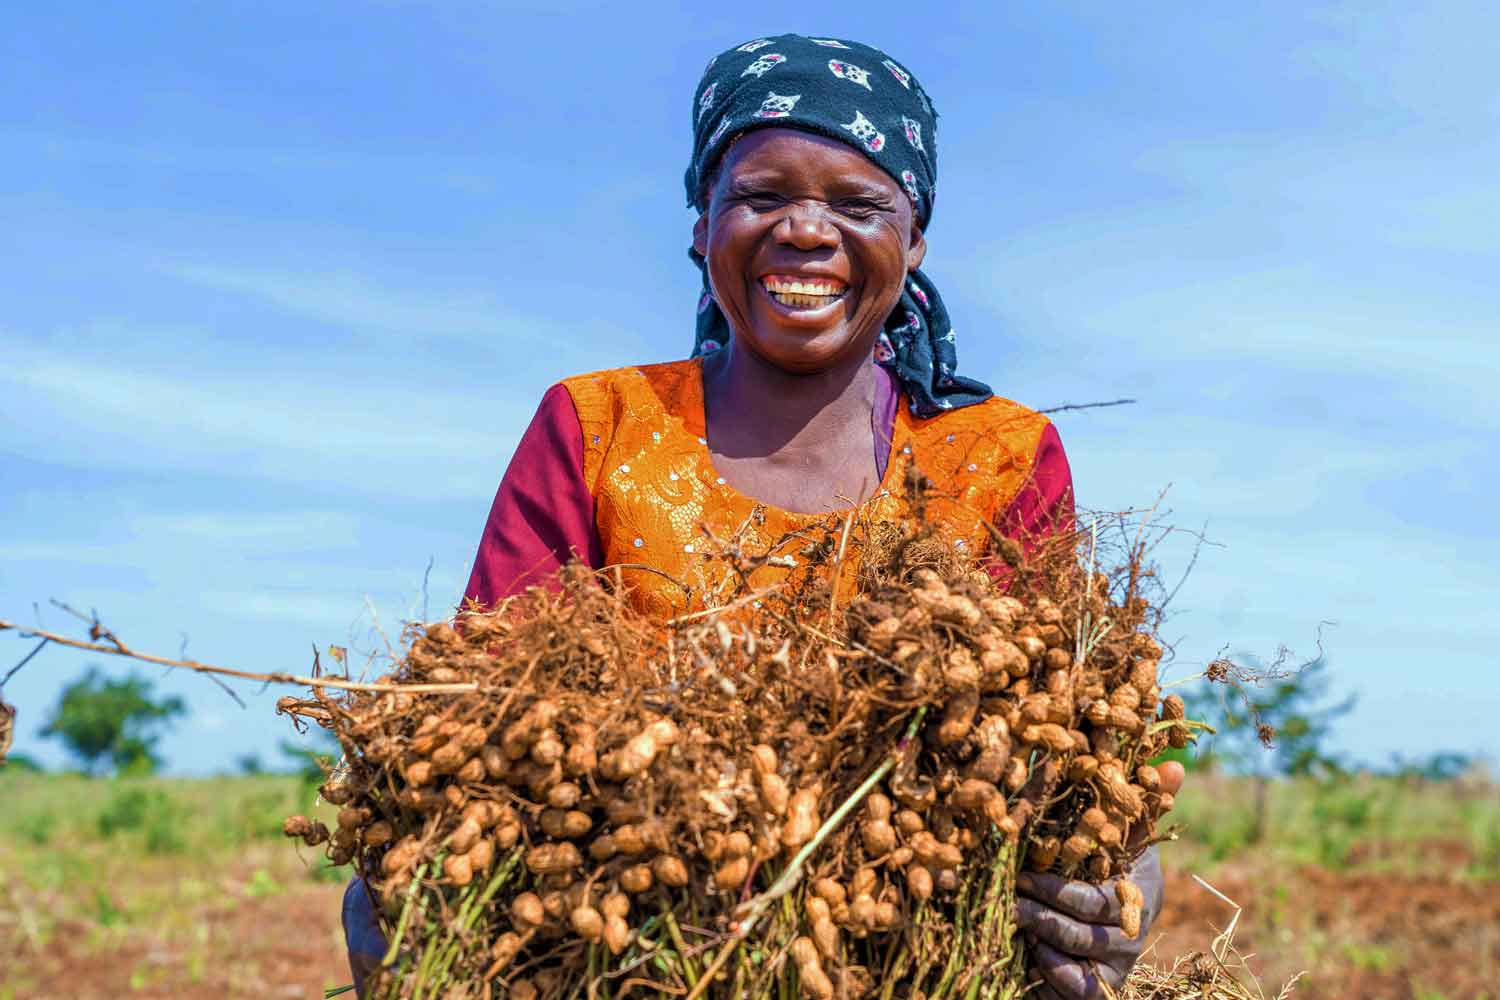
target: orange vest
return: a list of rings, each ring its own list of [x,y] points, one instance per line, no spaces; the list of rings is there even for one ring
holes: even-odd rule
[[[710,536],[726,541],[740,529],[746,551],[764,551],[783,541],[777,551],[794,560],[807,540],[786,538],[797,529],[841,527],[849,511],[814,514],[785,511],[739,493],[715,471],[707,445],[701,362],[696,359],[585,374],[564,380],[583,433],[585,478],[596,501],[595,518],[606,567],[618,566],[638,609],[653,616],[667,617],[723,603],[736,584],[725,566],[705,556],[715,548]],[[904,394],[897,408],[890,457],[881,486],[856,512],[861,520],[899,520],[911,516],[902,485],[912,464],[930,481],[928,514],[952,543],[980,555],[990,547],[990,530],[1027,481],[1047,417],[1000,397],[924,419],[911,416]],[[767,567],[752,582],[759,588],[787,571]]]

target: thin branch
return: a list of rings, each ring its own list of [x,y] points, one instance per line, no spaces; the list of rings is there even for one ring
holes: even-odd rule
[[[112,645],[84,641],[37,629],[30,629],[0,618],[0,631],[15,630],[21,637],[43,639],[57,644],[92,652],[121,656],[143,662],[190,670],[199,673],[226,676],[255,681],[368,692],[459,693],[478,691],[478,682],[418,684],[369,683],[322,677],[310,677],[280,672],[260,673],[215,666],[191,660],[176,660],[135,651],[125,646],[113,633],[103,630]]]
[[[399,659],[392,645],[381,624],[378,610],[369,595],[365,594],[363,598],[363,602],[372,619],[372,626],[375,632],[379,636],[386,648],[387,654],[393,662]]]
[[[1190,560],[1179,580],[1158,607],[1158,612],[1163,612],[1172,602],[1195,568],[1200,556],[1202,548],[1206,542],[1207,521],[1205,521],[1203,529],[1197,535],[1197,542],[1194,547]]]
[[[225,682],[220,678],[210,673],[204,675],[235,701],[242,710],[249,708],[241,697]]]
[[[238,694],[221,679],[211,674],[205,674],[206,678],[216,685],[244,710],[248,707]],[[186,660],[186,653],[189,643],[189,636],[185,632],[181,634],[181,644],[179,650],[179,660]]]
[[[640,563],[616,563],[594,570],[598,575],[615,569],[623,570],[627,569],[644,571],[653,573],[666,579],[681,589],[690,596],[692,592],[692,588],[671,575],[655,567]]]
[[[53,598],[48,600],[53,606],[83,621],[92,625],[97,623],[97,619],[88,615],[85,615],[72,607],[65,602]]]
[[[1077,411],[1089,409],[1134,404],[1137,400],[1129,398],[1116,399],[1118,400],[1096,402],[1081,404],[1064,404],[1054,407],[1043,409],[1036,412],[1045,414],[1069,411]]]
[[[856,508],[852,506],[845,518],[836,557],[834,562],[830,579],[829,604],[823,623],[825,628],[832,619],[836,609],[840,578]]]
[[[699,619],[730,612],[774,593],[783,587],[779,582],[759,591],[753,591],[727,604],[710,608],[706,608],[670,619],[665,623],[669,626],[676,626],[688,623]]]
[[[428,563],[424,571],[422,586],[422,622],[428,621],[429,607],[429,580],[431,571],[435,563],[435,557],[430,554]]]
[[[38,645],[19,662],[8,671],[3,678],[0,678],[0,690],[10,680],[12,676],[22,668],[42,650],[47,644],[49,640],[44,638],[39,641]]]

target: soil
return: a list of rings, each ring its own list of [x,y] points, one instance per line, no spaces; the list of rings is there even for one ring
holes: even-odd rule
[[[1494,995],[1496,974],[1500,974],[1500,892],[1494,882],[1382,872],[1335,872],[1312,867],[1278,873],[1257,871],[1243,863],[1222,867],[1210,881],[1216,890],[1245,907],[1233,936],[1234,949],[1244,956],[1266,995],[1274,997],[1288,978],[1305,971],[1292,996],[1299,998],[1388,998],[1392,1000],[1467,1000]],[[1183,873],[1168,873],[1167,907],[1151,933],[1159,960],[1209,948],[1216,935],[1229,924],[1235,911]]]
[[[192,915],[185,932],[155,933],[77,923],[56,925],[38,950],[26,936],[0,932],[0,997],[16,1000],[68,998],[72,1000],[103,1000],[124,995],[145,1000],[207,1000],[211,998],[260,998],[264,1000],[319,1000],[325,989],[352,981],[342,954],[339,917],[342,886],[305,883],[263,898],[219,899]]]

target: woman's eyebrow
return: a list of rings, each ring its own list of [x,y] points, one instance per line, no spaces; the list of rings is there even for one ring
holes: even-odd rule
[[[799,179],[794,175],[789,176],[781,171],[768,171],[737,175],[729,179],[728,188],[731,192],[741,194],[769,189],[780,190],[788,180],[795,181]],[[829,185],[831,195],[838,198],[861,197],[889,201],[892,197],[891,192],[879,186],[853,178],[840,178],[836,183]]]
[[[780,174],[768,175],[739,175],[730,178],[727,185],[729,190],[738,193],[762,190],[768,187],[776,187],[783,179]]]

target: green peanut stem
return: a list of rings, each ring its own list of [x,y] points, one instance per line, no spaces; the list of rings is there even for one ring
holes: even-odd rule
[[[771,905],[794,889],[800,882],[806,862],[847,816],[894,767],[919,729],[928,709],[923,706],[915,712],[898,744],[847,799],[831,814],[814,835],[797,853],[778,879],[764,892],[743,904],[737,909],[744,914],[733,936],[722,949],[684,1000],[698,1000],[728,959],[750,934]]]

